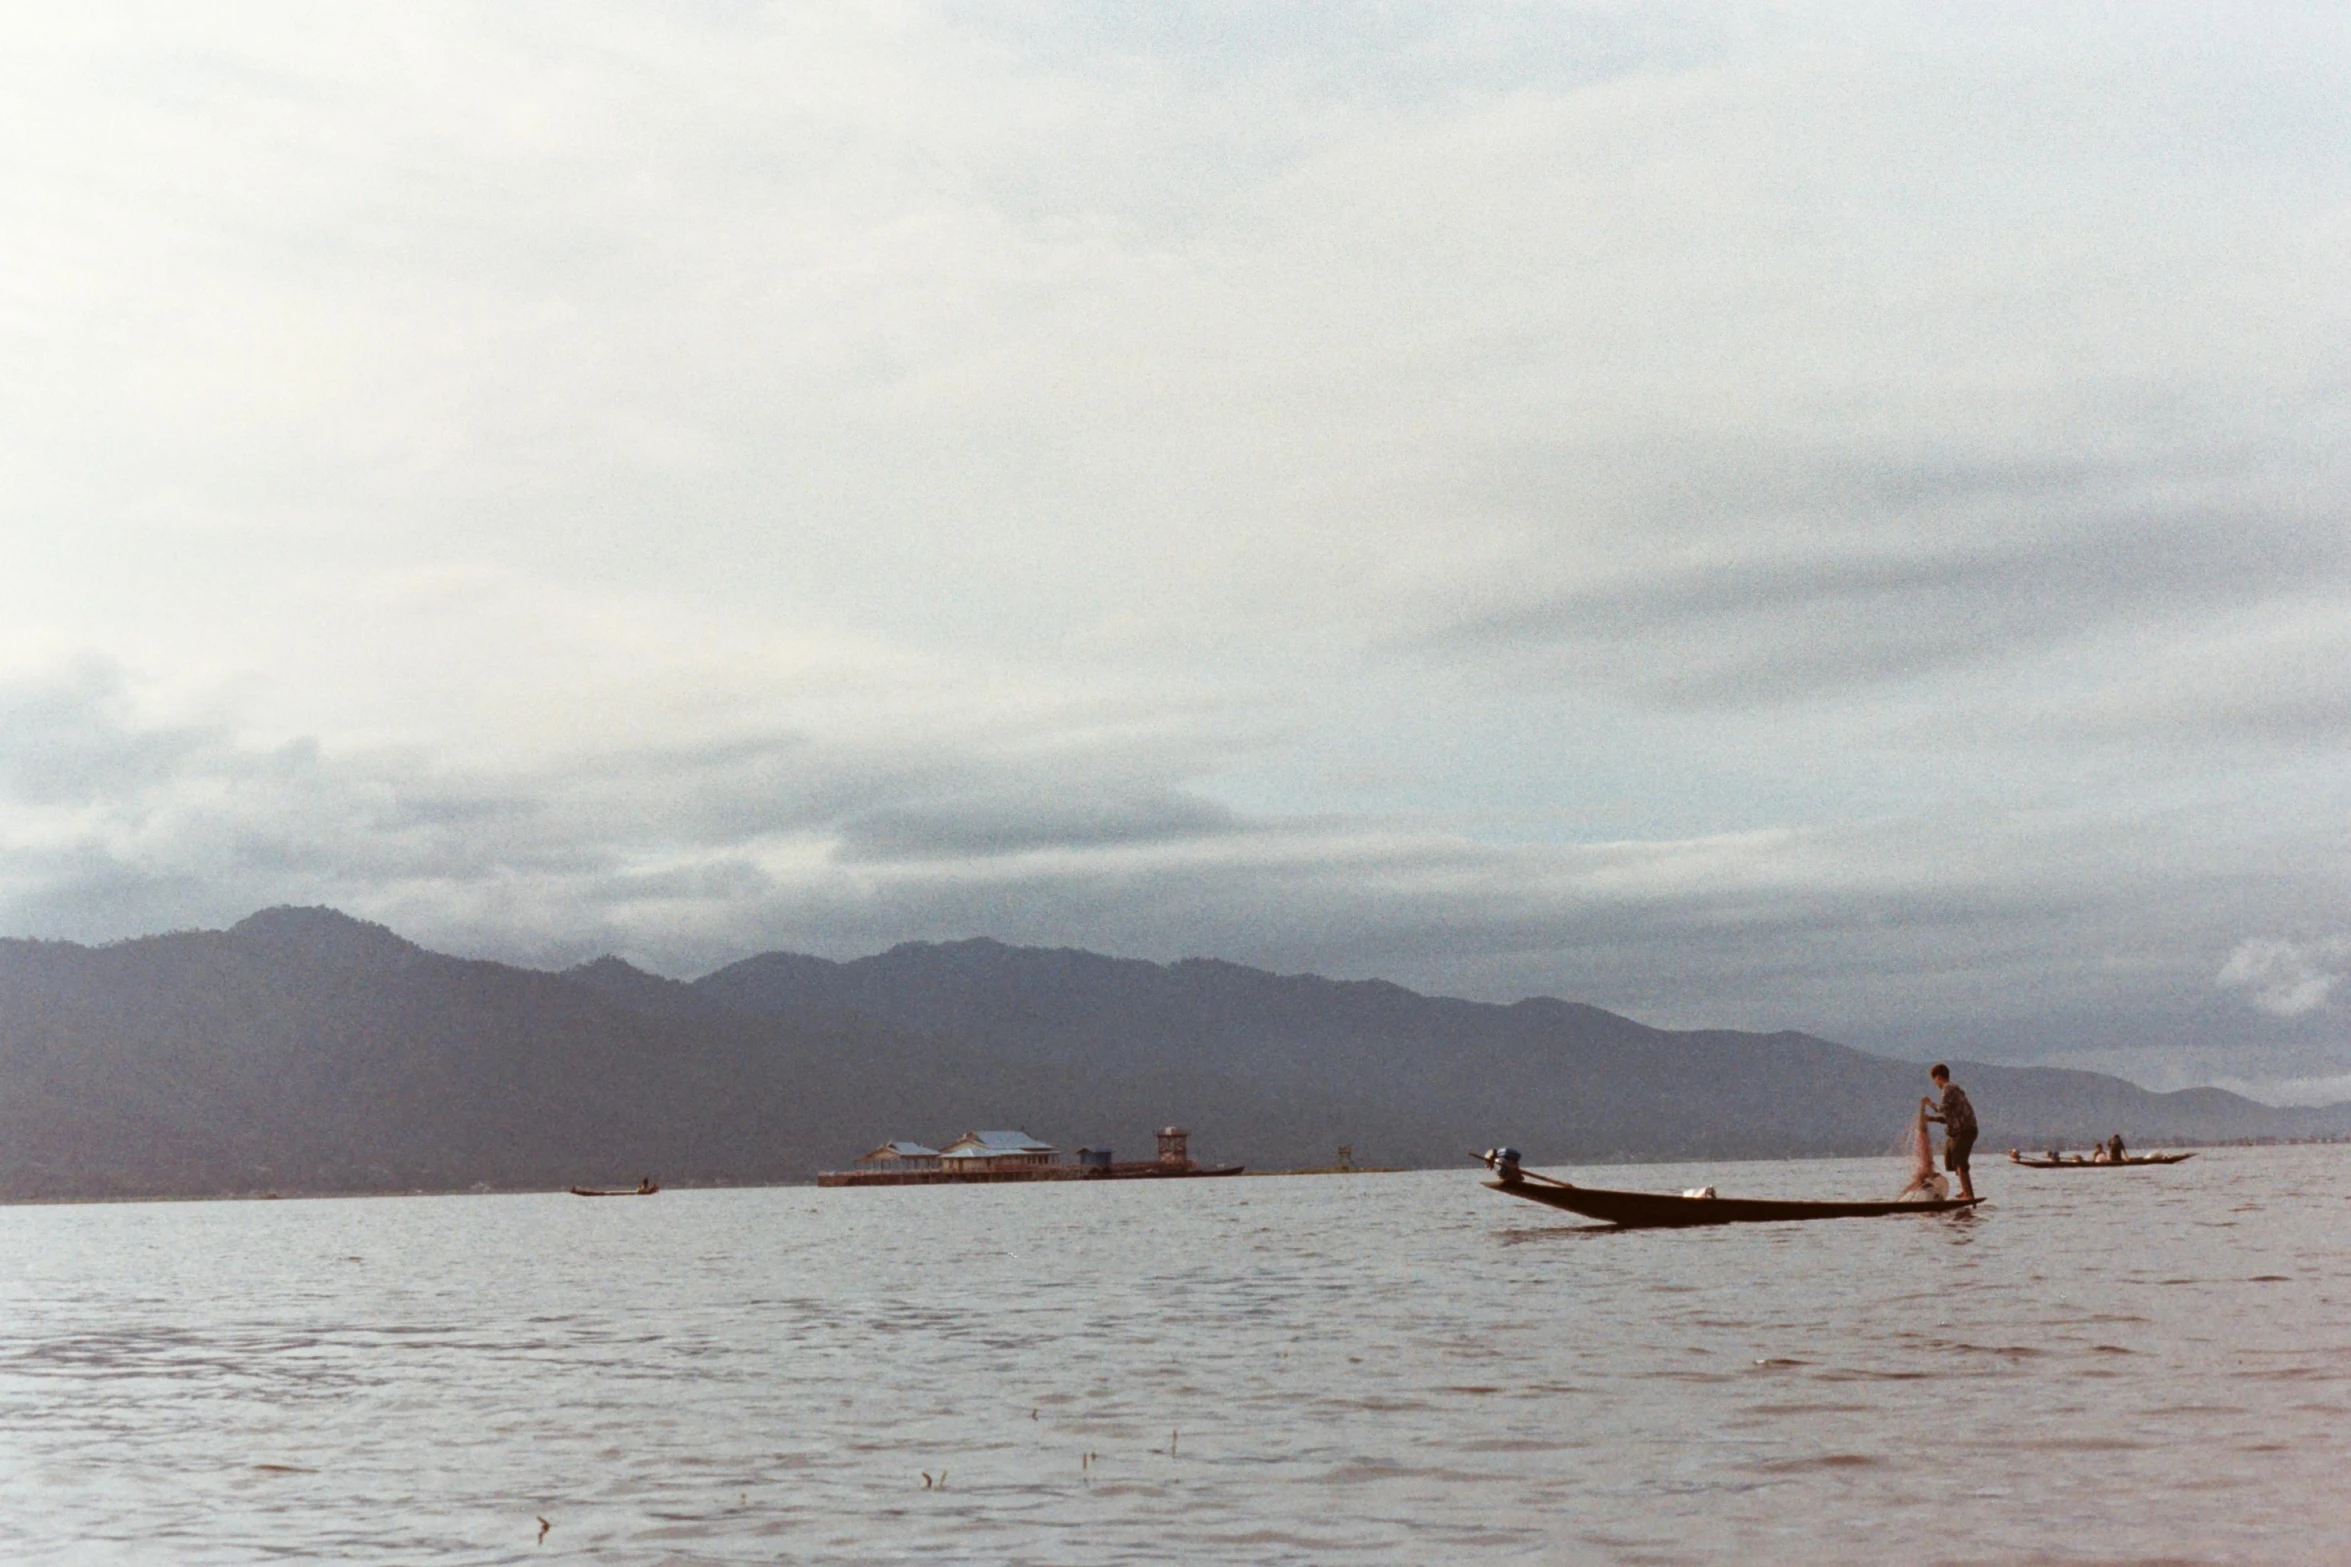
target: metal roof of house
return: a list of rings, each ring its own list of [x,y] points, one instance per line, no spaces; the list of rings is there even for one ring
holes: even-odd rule
[[[914,1142],[898,1140],[886,1143],[861,1157],[867,1159],[890,1158],[939,1157],[939,1150]]]
[[[949,1144],[943,1156],[976,1157],[997,1154],[1054,1152],[1052,1146],[1039,1142],[1022,1132],[1009,1130],[969,1131]]]

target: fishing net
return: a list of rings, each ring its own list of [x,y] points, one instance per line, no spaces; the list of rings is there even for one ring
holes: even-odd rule
[[[1940,1201],[1946,1197],[1948,1188],[1945,1178],[1934,1170],[1932,1141],[1928,1129],[1926,1106],[1922,1103],[1896,1145],[1895,1152],[1905,1163],[1906,1183],[1899,1194],[1899,1200],[1923,1199]]]

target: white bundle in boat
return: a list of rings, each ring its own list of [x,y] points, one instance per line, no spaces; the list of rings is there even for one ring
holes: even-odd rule
[[[1717,1195],[1716,1188],[1710,1185],[1705,1187],[1686,1189],[1680,1194],[1686,1198],[1714,1199]]]

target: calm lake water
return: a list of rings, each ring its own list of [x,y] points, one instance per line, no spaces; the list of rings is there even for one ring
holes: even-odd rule
[[[2351,1148],[2216,1149],[2174,1169],[2043,1173],[1988,1166],[1982,1214],[1620,1234],[1481,1189],[1476,1172],[927,1190],[670,1192],[643,1202],[516,1196],[0,1209],[0,1557],[18,1562],[893,1562],[1975,1561],[2319,1561],[2350,1553]],[[1885,1160],[1566,1171],[1600,1184],[1671,1190],[1709,1180],[1727,1195],[1884,1195],[1900,1178]]]

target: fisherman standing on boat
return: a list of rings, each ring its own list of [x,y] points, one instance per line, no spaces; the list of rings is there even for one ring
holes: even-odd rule
[[[1928,1121],[1942,1123],[1945,1127],[1945,1168],[1958,1178],[1961,1200],[1974,1201],[1969,1156],[1978,1131],[1976,1116],[1966,1093],[1951,1080],[1948,1066],[1938,1062],[1930,1070],[1930,1077],[1937,1087],[1939,1097],[1922,1098]]]

